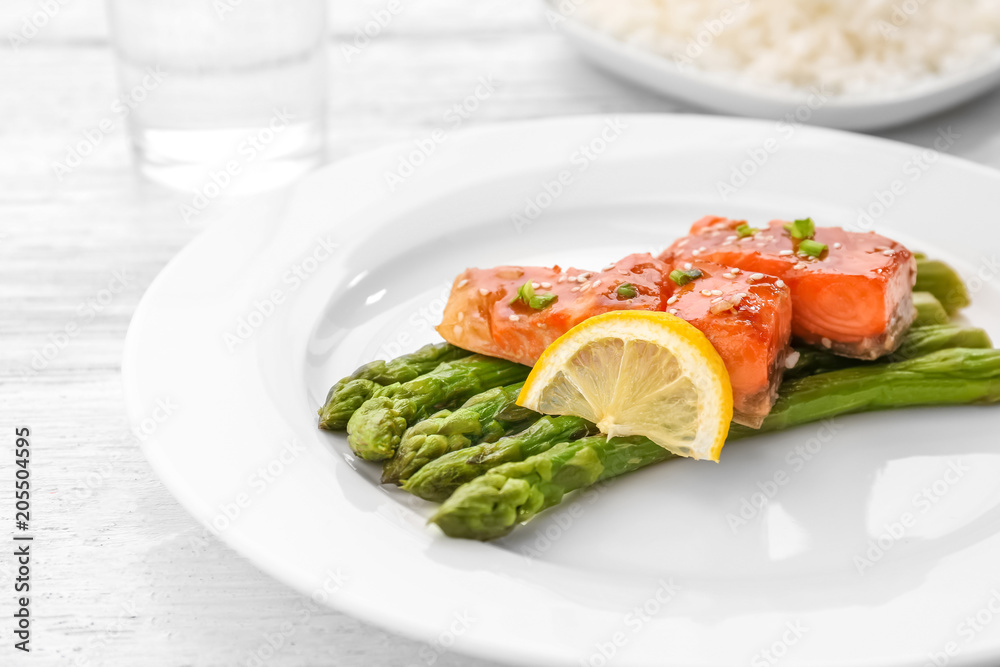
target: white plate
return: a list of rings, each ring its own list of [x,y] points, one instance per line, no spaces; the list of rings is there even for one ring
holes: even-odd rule
[[[580,52],[596,65],[643,87],[702,108],[722,113],[778,120],[787,118],[790,123],[802,122],[843,129],[868,131],[891,127],[913,121],[961,104],[989,91],[1000,83],[1000,48],[974,68],[929,80],[898,91],[838,98],[832,97],[822,101],[814,93],[786,91],[757,84],[722,74],[691,68],[679,68],[670,59],[628,44],[571,17],[553,23],[564,33]],[[556,12],[551,6],[555,0],[546,0],[550,12]]]
[[[390,195],[385,178],[415,146],[393,147],[327,167],[306,180],[274,215],[243,218],[212,227],[179,255],[148,290],[129,331],[124,370],[131,419],[146,432],[145,453],[166,485],[195,516],[271,575],[311,595],[328,583],[330,605],[401,633],[479,656],[533,665],[600,665],[614,646],[615,665],[768,665],[760,651],[773,649],[787,665],[918,665],[953,640],[960,652],[951,665],[1000,659],[1000,618],[968,641],[959,626],[1000,592],[1000,447],[996,440],[1000,409],[970,407],[912,410],[840,419],[835,426],[808,426],[730,446],[718,466],[687,461],[657,466],[617,481],[490,544],[451,540],[423,524],[431,505],[377,485],[377,469],[350,456],[343,436],[317,431],[315,412],[330,384],[363,362],[429,342],[452,276],[468,265],[551,261],[597,267],[628,252],[662,248],[702,214],[739,215],[755,220],[810,215],[822,224],[851,224],[898,180],[896,202],[878,220],[878,229],[956,263],[968,277],[996,278],[998,173],[943,156],[913,182],[914,147],[805,127],[786,140],[738,193],[722,202],[716,185],[774,132],[767,122],[692,116],[553,119],[451,136]],[[994,280],[975,280],[970,320],[1000,334],[1000,293]],[[898,539],[886,537],[861,575],[854,560],[907,512],[915,521]],[[766,506],[735,531],[726,519],[761,489],[775,492]],[[518,231],[510,220],[531,199],[542,202],[542,215]],[[340,249],[324,261],[306,259],[329,237]],[[245,319],[253,334],[230,351],[227,340]],[[543,195],[562,171],[571,185],[555,198]],[[944,485],[940,500],[927,508],[914,495]],[[612,142],[590,163],[578,152],[583,144],[601,152],[601,134]],[[780,487],[770,482],[781,471],[789,477]],[[656,613],[642,618],[632,610],[645,606]]]

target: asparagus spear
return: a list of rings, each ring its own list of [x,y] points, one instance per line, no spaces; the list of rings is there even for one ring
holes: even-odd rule
[[[779,392],[779,398],[760,428],[755,430],[734,423],[730,429],[729,440],[787,428],[832,417],[869,411],[923,405],[986,403],[1000,402],[1000,350],[950,348],[908,360],[884,364],[871,364],[795,379],[784,383]]]
[[[1000,403],[1000,349],[946,349],[911,360],[846,369],[793,380],[782,387],[777,404],[759,431],[735,425],[730,430],[729,441],[844,414],[921,405],[981,403]],[[562,501],[564,494],[672,457],[670,453],[643,437],[611,438],[597,436],[555,445],[548,450],[518,462],[506,463],[459,487],[431,519],[449,536],[485,540],[506,535],[515,525]]]
[[[443,502],[461,485],[504,463],[520,461],[551,448],[554,444],[570,440],[594,431],[593,425],[579,417],[569,416],[543,416],[525,431],[498,440],[451,452],[431,461],[417,471],[403,484],[403,488],[414,495],[430,501]]]
[[[953,348],[989,348],[993,345],[988,335],[983,329],[944,324],[914,327],[909,330],[897,350],[890,354],[873,361],[861,361],[835,355],[824,350],[808,347],[796,348],[800,356],[795,366],[784,374],[785,380],[850,367],[901,361],[921,356],[944,349]]]
[[[561,502],[565,494],[675,456],[646,438],[636,436],[611,438],[600,435],[557,444],[545,452],[520,461],[504,464],[461,486],[442,505],[430,520],[451,537],[484,540],[494,539],[507,534],[518,524]]]
[[[344,430],[351,416],[368,400],[385,388],[372,380],[360,378],[351,380],[343,384],[335,385],[328,394],[326,402],[319,410],[319,428],[327,430]]]
[[[969,295],[964,283],[957,273],[948,265],[940,261],[923,258],[917,260],[917,277],[914,292],[923,291],[932,293],[944,307],[948,314],[952,315],[960,309],[966,307],[971,303]]]
[[[948,322],[950,318],[943,306],[931,292],[913,292],[913,302],[917,313],[916,318],[911,326],[916,327],[937,324],[944,324]]]
[[[461,407],[454,411],[443,410],[409,428],[404,434],[395,457],[385,462],[383,468],[382,483],[402,483],[429,462],[446,454],[469,447],[483,441],[493,442],[513,431],[521,430],[540,417],[538,413],[515,404],[523,383],[502,387],[498,387],[472,397]]]
[[[530,370],[528,367],[505,360],[477,355],[442,364],[426,374],[404,383],[385,387],[362,405],[351,417],[347,425],[349,445],[358,456],[366,460],[379,461],[391,458],[395,453],[403,434],[408,427],[438,410],[457,406],[477,394],[491,388],[525,380]]]
[[[347,377],[340,380],[329,390],[325,403],[319,410],[319,426],[324,429],[337,430],[345,428],[350,417],[364,402],[373,397],[380,387],[409,381],[431,371],[443,363],[466,357],[473,353],[446,343],[426,345],[413,353],[401,356],[388,362],[379,360],[363,365]]]

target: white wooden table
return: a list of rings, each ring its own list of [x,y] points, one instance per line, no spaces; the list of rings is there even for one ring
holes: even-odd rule
[[[216,540],[200,543],[198,526],[162,487],[141,454],[124,418],[119,368],[124,335],[135,306],[157,272],[212,216],[186,226],[178,215],[178,196],[138,181],[132,171],[126,138],[120,129],[107,136],[79,168],[60,182],[51,165],[108,113],[117,90],[101,0],[4,0],[0,15],[0,255],[0,540],[7,544],[12,528],[12,446],[14,426],[30,426],[34,449],[33,652],[27,656],[11,649],[11,560],[5,546],[0,553],[0,665],[256,665],[253,655],[270,655],[267,665],[430,665],[420,645],[311,603],[268,577]],[[687,110],[681,106],[612,79],[584,64],[541,18],[536,0],[410,0],[388,29],[349,64],[340,49],[383,1],[331,2],[329,145],[333,160],[390,142],[422,136],[438,125],[445,110],[468,94],[479,77],[492,74],[502,85],[466,125],[566,114]],[[953,153],[1000,168],[1000,92],[939,117],[884,135],[929,147],[942,127],[961,134]],[[287,621],[295,630],[282,647],[269,652],[266,636]],[[436,665],[486,665],[447,653],[437,658]],[[38,32],[14,50],[9,35],[24,35],[27,20]],[[52,18],[38,18],[45,7],[59,7]],[[40,370],[27,372],[38,354]]]

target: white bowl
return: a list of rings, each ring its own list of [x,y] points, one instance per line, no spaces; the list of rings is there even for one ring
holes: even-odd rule
[[[685,101],[705,109],[727,114],[778,120],[783,119],[842,129],[869,131],[904,124],[956,106],[985,93],[1000,84],[1000,48],[977,66],[954,74],[927,80],[898,91],[866,95],[831,97],[821,102],[812,91],[797,92],[765,87],[718,73],[692,68],[682,69],[668,58],[629,44],[569,16],[555,24],[585,57],[599,67],[639,85],[672,98]],[[550,0],[546,1],[550,12],[557,12]]]

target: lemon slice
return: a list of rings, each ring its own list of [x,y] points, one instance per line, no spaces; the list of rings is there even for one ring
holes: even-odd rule
[[[676,316],[660,312],[638,311],[613,311],[587,319],[556,340],[544,351],[527,379],[517,401],[519,405],[545,414],[574,415],[594,422],[607,436],[642,435],[679,456],[718,461],[732,419],[733,403],[729,375],[720,356],[702,332]]]

